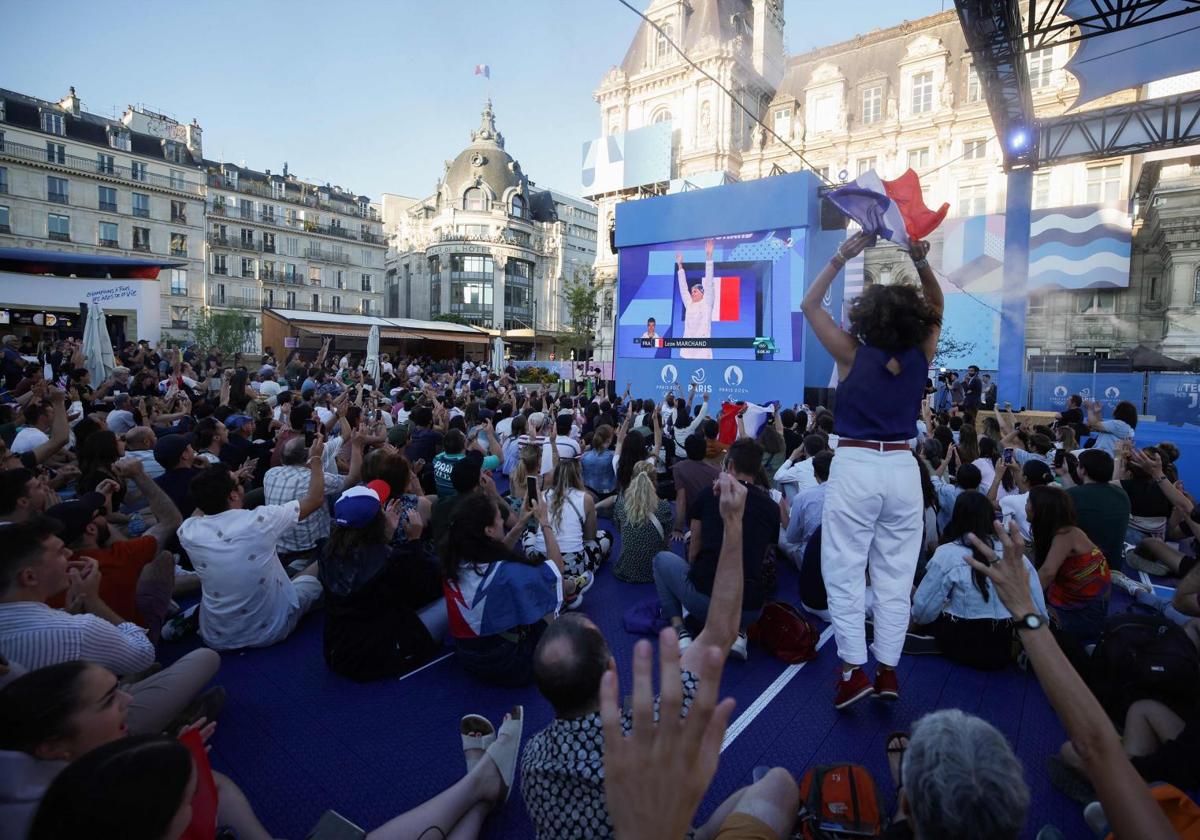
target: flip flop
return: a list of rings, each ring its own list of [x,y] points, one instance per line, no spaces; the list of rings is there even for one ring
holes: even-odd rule
[[[1080,772],[1067,764],[1059,756],[1055,755],[1046,758],[1046,768],[1048,777],[1052,787],[1079,805],[1086,806],[1097,799],[1097,795],[1090,781]]]
[[[460,718],[460,732],[467,770],[469,773],[479,761],[480,757],[466,755],[468,750],[486,750],[496,739],[495,727],[482,715],[470,714]],[[472,736],[472,732],[481,734]]]
[[[901,739],[911,742],[911,737],[910,733],[902,731],[894,731],[888,735],[886,742],[886,754],[891,755],[895,754],[900,756],[900,762],[898,766],[898,771],[896,775],[896,788],[898,792],[903,786],[903,756],[907,749],[907,745],[903,746],[893,746],[893,744]]]
[[[505,787],[505,803],[512,792],[513,782],[520,753],[520,743],[523,727],[523,706],[517,705],[506,716],[499,729],[499,734],[510,736],[503,740],[494,740],[487,748],[485,754],[497,767]]]

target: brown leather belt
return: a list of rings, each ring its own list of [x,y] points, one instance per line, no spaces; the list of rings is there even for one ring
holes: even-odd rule
[[[843,438],[839,438],[838,443],[838,447],[864,448],[879,452],[888,452],[909,450],[911,446],[906,442],[889,442],[871,441]]]

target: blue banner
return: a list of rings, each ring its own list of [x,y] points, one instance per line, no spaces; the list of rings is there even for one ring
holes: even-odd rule
[[[747,401],[759,403],[775,400],[788,407],[795,403],[802,403],[804,398],[804,367],[802,362],[710,360],[700,361],[622,359],[615,387],[620,394],[628,383],[631,387],[631,396],[638,399],[653,398],[661,400],[673,386],[675,394],[685,394],[693,384],[698,395],[710,394],[710,416],[717,416],[716,406],[723,401]]]
[[[1147,413],[1156,417],[1157,421],[1177,425],[1187,424],[1200,425],[1200,374],[1190,373],[1153,373],[1148,376],[1148,396]]]
[[[1142,414],[1143,373],[1119,374],[1064,373],[1036,372],[1032,374],[1032,404],[1028,407],[1034,410],[1062,412],[1067,406],[1068,398],[1078,393],[1085,400],[1098,400],[1103,406],[1107,415],[1120,401],[1129,401],[1137,407],[1138,412]]]

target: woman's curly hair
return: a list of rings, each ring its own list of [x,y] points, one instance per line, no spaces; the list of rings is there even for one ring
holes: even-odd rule
[[[941,318],[931,304],[910,284],[872,285],[853,301],[848,314],[849,332],[868,345],[891,351],[898,351],[920,345],[929,335],[931,330],[941,325]]]

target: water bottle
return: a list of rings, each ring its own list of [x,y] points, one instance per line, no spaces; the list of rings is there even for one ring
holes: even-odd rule
[[[147,531],[149,527],[144,520],[140,513],[133,513],[130,518],[127,531],[131,538],[139,537]]]

